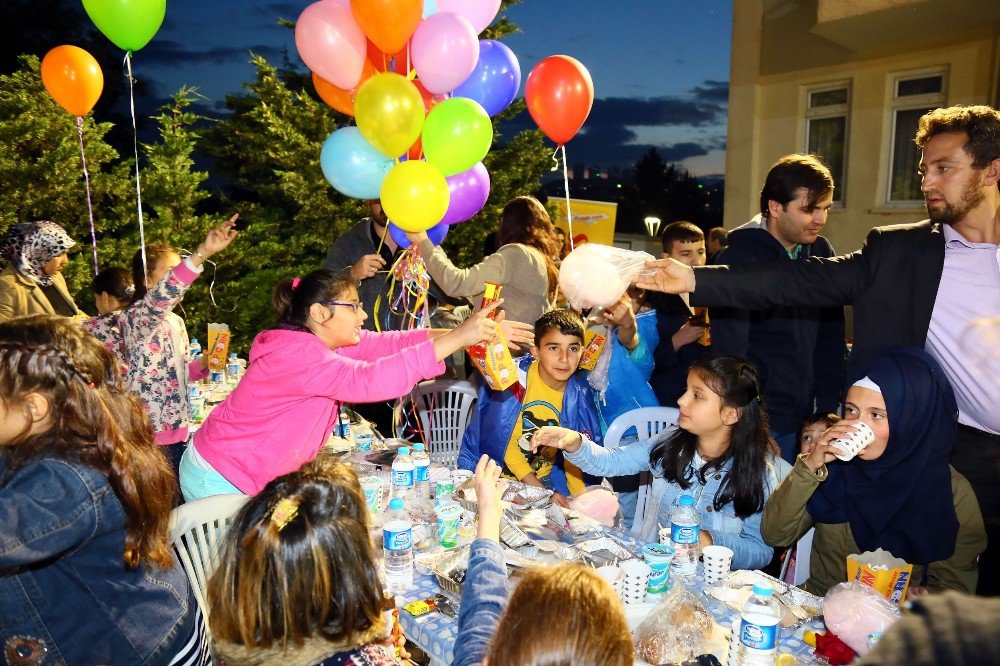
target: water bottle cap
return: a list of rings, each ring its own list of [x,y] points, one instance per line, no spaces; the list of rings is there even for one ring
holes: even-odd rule
[[[397,450],[398,455],[409,455],[411,451],[409,447],[407,446],[402,446]]]
[[[758,582],[753,585],[753,593],[758,596],[766,597],[770,597],[774,591],[769,583]]]
[[[679,505],[687,507],[692,507],[695,505],[694,498],[689,495],[681,495],[678,501]]]
[[[392,498],[389,503],[389,509],[394,510],[400,510],[404,508],[404,503],[402,498]]]
[[[198,343],[198,338],[191,338],[190,342],[191,344]]]
[[[237,358],[237,354],[234,352],[229,354],[229,358]]]
[[[414,452],[415,451],[424,451],[425,447],[423,443],[415,443],[413,447]]]

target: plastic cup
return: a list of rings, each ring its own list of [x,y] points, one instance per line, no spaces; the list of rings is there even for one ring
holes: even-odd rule
[[[647,583],[646,593],[654,595],[661,594],[667,590],[669,577],[670,564],[674,555],[674,548],[663,544],[648,544],[640,551],[645,562],[652,570]]]
[[[619,580],[623,575],[621,569],[616,566],[607,565],[597,568],[596,571],[601,577],[614,587]]]
[[[453,548],[457,546],[459,531],[459,524],[462,513],[462,508],[458,504],[452,503],[438,505],[435,509],[438,525],[438,535],[440,543],[444,548]]]
[[[355,450],[359,452],[364,452],[371,451],[373,447],[374,437],[373,433],[359,433],[354,435],[355,446]]]
[[[358,480],[364,492],[366,503],[370,512],[373,516],[381,513],[384,484],[382,479],[376,476],[366,476]]]
[[[734,554],[732,550],[726,547],[713,544],[702,549],[705,582],[709,585],[714,585],[722,581],[730,573],[732,560]]]
[[[452,496],[455,490],[455,483],[449,478],[448,480],[437,482],[435,493],[435,505],[438,506],[444,503],[452,501]]]
[[[836,439],[831,445],[840,450],[843,453],[835,453],[836,457],[843,461],[848,461],[854,458],[863,450],[874,441],[875,434],[871,427],[860,421],[850,423],[854,432],[844,437]]]
[[[452,478],[454,483],[455,489],[459,487],[468,480],[474,476],[474,472],[467,470],[454,470],[452,473]]]

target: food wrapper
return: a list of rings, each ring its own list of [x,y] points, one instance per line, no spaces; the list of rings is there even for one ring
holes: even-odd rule
[[[870,650],[869,635],[878,632],[884,632],[902,616],[899,608],[870,587],[854,581],[849,581],[835,586],[829,590],[823,602],[823,615],[826,626],[854,651],[863,656]]]
[[[711,651],[711,642],[716,629],[716,623],[699,598],[680,584],[673,584],[663,600],[633,632],[634,655],[637,659],[649,664],[679,664],[694,659],[699,655]]]
[[[905,597],[912,574],[912,565],[884,550],[879,549],[861,554],[855,554],[847,556],[847,578],[868,586],[872,588],[887,600],[899,605]]]
[[[633,279],[642,273],[645,262],[655,259],[647,253],[593,243],[588,243],[575,248],[560,264],[559,286],[574,309],[587,309],[598,306],[607,307],[614,305],[625,292]]]
[[[225,368],[229,353],[230,335],[228,324],[208,323],[208,346],[206,352],[208,356],[208,364],[209,370],[222,370]]]
[[[518,381],[517,368],[503,334],[498,330],[496,335],[489,341],[476,344],[467,349],[470,358],[482,376],[488,387],[493,390],[504,390]],[[484,286],[484,296],[482,302],[482,309],[499,299],[502,285],[486,282]],[[494,319],[495,311],[488,316]]]

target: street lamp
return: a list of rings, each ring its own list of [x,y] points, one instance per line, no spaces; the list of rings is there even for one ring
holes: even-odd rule
[[[658,234],[659,229],[661,224],[661,220],[657,217],[650,216],[644,218],[644,223],[650,236],[655,238]]]

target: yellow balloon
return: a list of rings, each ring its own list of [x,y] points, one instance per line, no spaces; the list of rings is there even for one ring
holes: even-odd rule
[[[355,116],[358,128],[365,139],[378,150],[389,157],[398,157],[406,153],[420,135],[426,112],[420,92],[413,83],[401,75],[394,73],[381,73],[370,78],[358,90],[355,97]]]
[[[447,181],[438,168],[426,162],[411,160],[395,165],[383,181],[380,198],[385,215],[402,230],[413,233],[430,229],[442,220],[449,206],[450,196]]]

